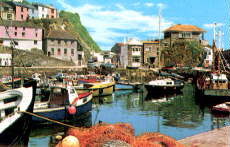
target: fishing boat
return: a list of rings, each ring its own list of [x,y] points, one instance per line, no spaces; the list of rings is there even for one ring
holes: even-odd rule
[[[94,97],[97,96],[103,96],[112,95],[113,91],[114,91],[115,83],[116,82],[112,81],[108,80],[110,81],[105,81],[97,83],[85,83],[81,85],[77,86],[75,86],[75,90],[76,89],[78,93],[88,92],[92,92]]]
[[[230,102],[226,102],[219,104],[212,107],[211,109],[213,112],[217,112],[230,113]]]
[[[34,113],[47,118],[55,120],[64,120],[68,119],[69,116],[80,116],[80,115],[89,111],[92,109],[92,93],[88,92],[79,94],[77,94],[74,88],[70,86],[69,86],[65,88],[63,87],[50,87],[49,93],[50,93],[48,97],[46,96],[41,96],[39,100],[35,102],[34,109]],[[42,118],[38,117],[33,117],[33,121],[40,122],[44,122],[46,121]]]
[[[29,136],[31,128],[31,116],[24,113],[22,112],[28,112],[32,113],[34,104],[36,87],[36,82],[34,81],[25,81],[24,85],[23,86],[19,88],[15,88],[1,92],[0,93],[0,125],[0,146],[27,146],[29,140]]]
[[[213,53],[213,59],[212,70],[209,72],[199,72],[197,73],[197,77],[196,84],[197,94],[201,95],[201,96],[210,98],[213,97],[217,100],[217,99],[228,98],[230,97],[229,85],[229,81],[225,72],[223,69],[225,69],[224,65],[223,64],[221,69],[221,55],[221,54],[220,50],[216,48],[215,43],[215,41],[213,41],[213,47],[212,45]]]
[[[161,79],[153,80],[148,83],[144,85],[148,92],[149,93],[161,94],[164,93],[175,93],[180,91],[184,86],[184,82],[180,80],[176,80],[171,78],[165,78]]]

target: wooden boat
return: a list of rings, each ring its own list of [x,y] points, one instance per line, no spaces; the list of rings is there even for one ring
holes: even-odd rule
[[[215,97],[219,99],[225,97],[230,97],[229,83],[228,79],[226,75],[221,69],[220,64],[221,56],[215,45],[215,42],[213,42],[213,48],[212,46],[213,52],[213,60],[212,71],[210,72],[199,72],[197,73],[197,77],[196,84],[197,94],[201,95],[204,97]],[[224,64],[223,67],[224,69]]]
[[[215,112],[221,112],[226,113],[230,113],[230,102],[225,102],[220,104],[219,104],[212,107],[211,110]]]
[[[135,88],[131,85],[127,84],[122,84],[119,83],[115,84],[115,90],[132,90]]]
[[[0,92],[0,124],[0,146],[27,146],[29,138],[29,136],[31,128],[31,116],[24,113],[18,111],[20,111],[33,112],[33,108],[34,104],[36,87],[36,82],[34,81],[26,81],[22,87],[18,88],[16,88],[2,92]]]
[[[175,80],[170,78],[164,78],[166,79],[153,80],[149,82],[150,83],[144,85],[148,92],[149,93],[161,94],[162,93],[172,93],[179,92],[184,86],[184,85],[183,81],[179,80]]]
[[[75,86],[75,90],[76,89],[78,93],[88,92],[92,92],[93,94],[93,96],[101,96],[112,95],[113,91],[114,91],[115,83],[114,81],[104,81],[106,82],[94,83],[86,83],[79,86]]]
[[[64,87],[50,87],[50,93],[48,97],[41,97],[40,100],[35,102],[34,111],[34,113],[55,120],[63,120],[68,119],[69,115],[79,116],[84,113],[90,111],[92,108],[92,93],[88,92],[80,94],[77,94],[74,88],[72,87],[62,88]],[[39,122],[43,122],[46,120],[37,117],[33,117],[33,121]]]

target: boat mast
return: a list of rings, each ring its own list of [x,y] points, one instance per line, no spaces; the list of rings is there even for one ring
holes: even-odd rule
[[[220,74],[220,56],[217,50],[216,45],[216,28],[217,24],[215,23],[214,22],[213,28],[214,36],[212,48],[213,52],[213,56],[212,67],[212,73],[215,73]]]
[[[158,54],[158,66],[160,69],[161,63],[160,65],[161,59],[161,39],[160,41],[161,37],[161,8],[159,7],[158,11],[159,25],[159,29],[158,27],[159,31],[158,34],[159,32],[158,37],[159,41]]]

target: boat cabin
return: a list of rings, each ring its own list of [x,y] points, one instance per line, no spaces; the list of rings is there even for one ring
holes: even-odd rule
[[[228,89],[228,80],[226,75],[224,74],[211,74],[210,81],[210,88],[215,89]]]

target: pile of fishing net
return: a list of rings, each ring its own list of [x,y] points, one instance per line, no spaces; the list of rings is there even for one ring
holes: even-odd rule
[[[118,147],[116,146],[123,147],[183,147],[185,146],[179,143],[174,139],[170,137],[163,135],[159,133],[145,133],[142,135],[138,136],[134,136],[134,130],[131,125],[126,123],[106,124],[102,123],[104,124],[98,124],[90,128],[69,129],[67,133],[67,136],[66,138],[61,141],[56,147],[75,147],[79,146],[84,147]],[[67,137],[70,137],[69,140]]]

